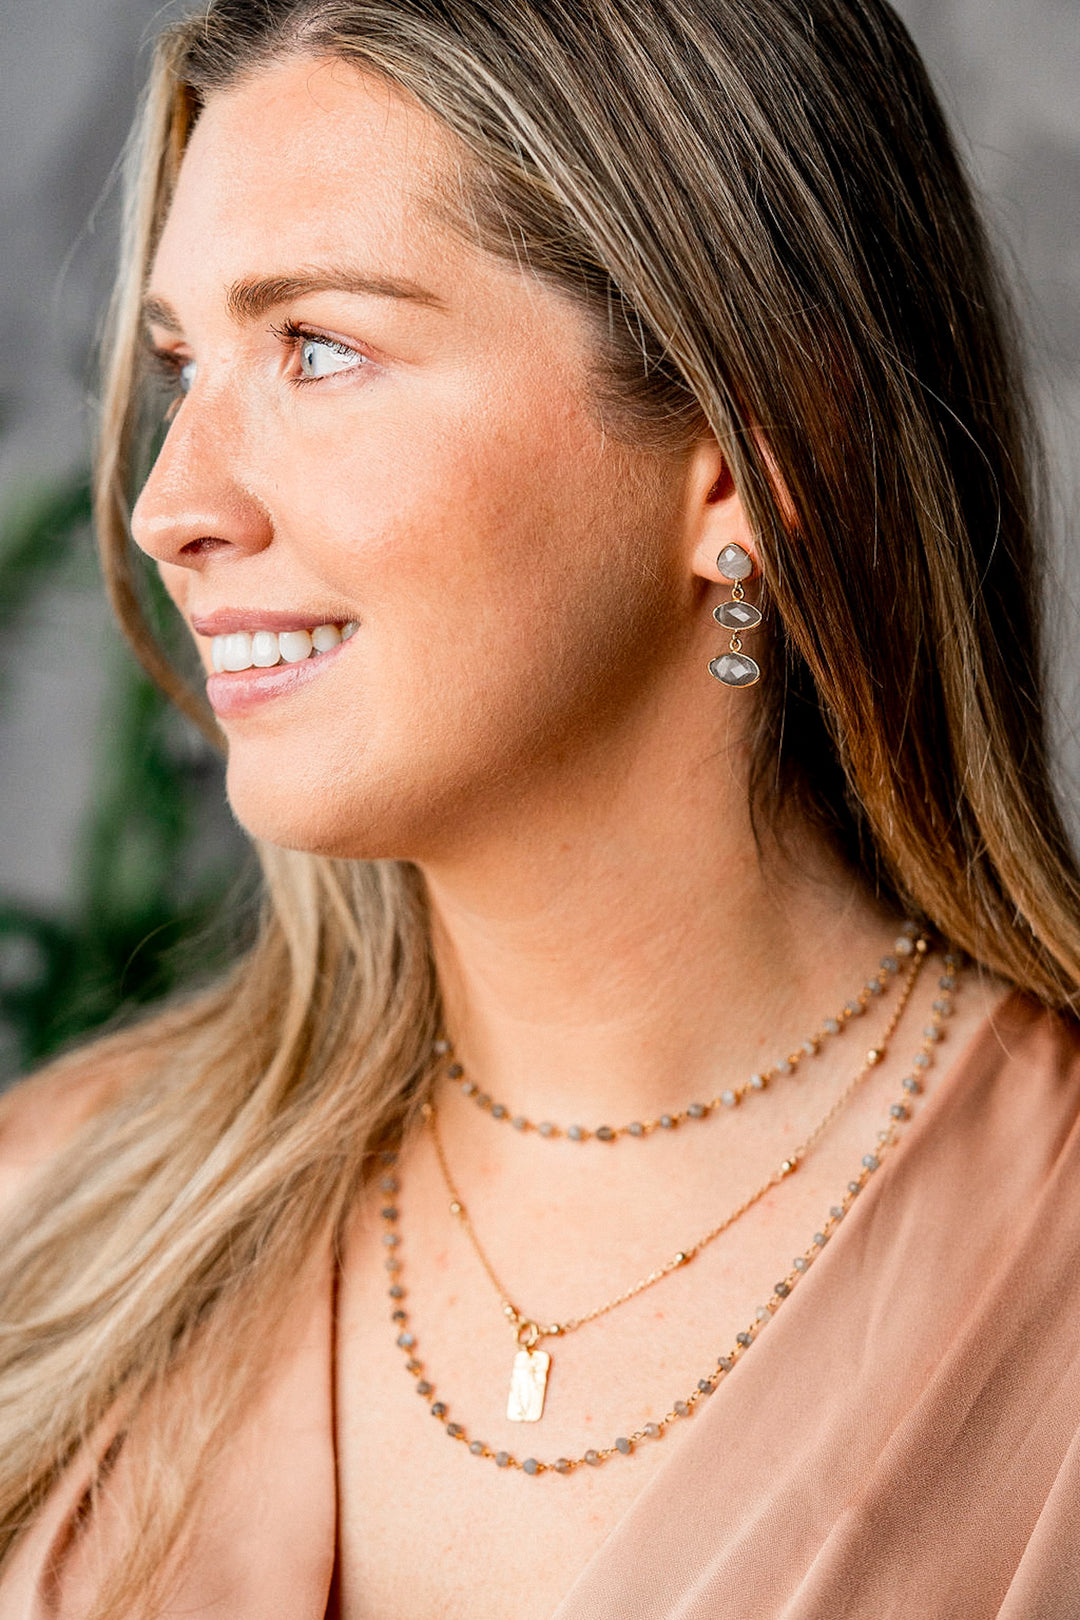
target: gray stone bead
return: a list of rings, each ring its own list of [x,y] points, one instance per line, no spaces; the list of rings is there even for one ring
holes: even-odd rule
[[[448,1422],[446,1425],[446,1432],[449,1437],[456,1439],[462,1437],[464,1433],[463,1427],[459,1424],[455,1422]]]
[[[758,608],[749,602],[734,599],[716,606],[713,613],[714,620],[724,628],[738,633],[755,629],[761,624],[762,616]]]
[[[397,1343],[400,1348],[405,1349],[410,1349],[415,1346],[416,1341],[415,1336],[409,1332],[402,1332],[397,1337]]]
[[[535,1475],[539,1472],[540,1466],[538,1460],[530,1457],[524,1460],[522,1464],[523,1471],[529,1475]]]
[[[774,1292],[781,1299],[787,1298],[791,1291],[791,1286],[785,1281],[780,1281],[775,1285]]]
[[[736,1336],[736,1343],[743,1348],[747,1348],[752,1344],[753,1340],[751,1333],[743,1329]]]
[[[425,1397],[433,1393],[433,1385],[429,1382],[425,1380],[419,1380],[415,1387],[418,1394]]]
[[[477,1093],[479,1089],[475,1082],[467,1080],[462,1083],[461,1090],[466,1097],[474,1097]]]
[[[510,1462],[510,1454],[505,1451],[498,1451],[495,1456],[496,1465],[501,1468],[509,1467]]]
[[[434,1417],[441,1419],[446,1416],[447,1410],[445,1403],[439,1401],[432,1404],[430,1411]]]
[[[397,1247],[401,1241],[400,1237],[397,1233],[389,1232],[383,1235],[382,1241],[384,1246],[391,1248]]]
[[[630,1454],[633,1448],[630,1439],[623,1436],[616,1438],[615,1445],[617,1450],[624,1455]]]
[[[741,653],[729,651],[710,661],[708,668],[711,674],[724,685],[740,688],[755,684],[760,678],[760,666],[751,658]]]
[[[691,1410],[687,1402],[683,1400],[677,1400],[673,1406],[673,1410],[677,1416],[682,1417],[688,1416]]]
[[[902,1081],[902,1086],[904,1090],[910,1094],[918,1094],[922,1089],[920,1080],[913,1076],[909,1076]]]
[[[889,1113],[892,1118],[898,1120],[906,1120],[909,1116],[909,1110],[903,1103],[895,1103],[890,1106]]]
[[[405,1290],[403,1286],[399,1284],[393,1284],[389,1290],[389,1297],[396,1299],[402,1299],[405,1295]]]
[[[585,1139],[588,1133],[585,1129],[579,1125],[574,1124],[569,1126],[566,1133],[569,1139],[576,1141],[581,1141]]]
[[[728,1089],[721,1093],[720,1100],[724,1107],[733,1108],[738,1104],[738,1096],[734,1090]]]
[[[880,1162],[879,1158],[873,1154],[868,1154],[863,1156],[862,1163],[863,1167],[872,1172],[876,1170],[879,1166]]]
[[[552,1137],[556,1132],[556,1126],[550,1122],[543,1122],[537,1128],[539,1133],[544,1137]]]
[[[635,1137],[642,1137],[645,1133],[644,1125],[638,1121],[634,1121],[628,1125],[627,1130],[628,1134]]]
[[[847,1188],[848,1193],[853,1197],[858,1196],[862,1189],[862,1184],[857,1181],[849,1181]]]
[[[740,581],[750,577],[753,572],[753,560],[749,553],[742,547],[733,542],[723,548],[717,559],[717,568],[723,578],[733,581]]]
[[[834,1018],[827,1018],[824,1022],[822,1027],[827,1034],[831,1035],[835,1035],[839,1033],[841,1028],[840,1022]]]
[[[528,1126],[528,1121],[525,1116],[518,1115],[514,1117],[512,1121],[513,1127],[519,1131],[525,1131]]]
[[[460,1063],[455,1062],[447,1067],[447,1076],[452,1079],[461,1079],[464,1073],[464,1069]]]
[[[924,1069],[929,1067],[931,1063],[931,1059],[928,1053],[919,1053],[913,1061],[914,1067]]]
[[[675,1118],[669,1114],[664,1114],[660,1116],[659,1123],[662,1128],[672,1130],[676,1124]]]
[[[572,1470],[572,1465],[569,1459],[561,1457],[555,1461],[554,1466],[555,1471],[560,1474],[569,1474]]]
[[[688,1117],[695,1119],[700,1119],[704,1117],[707,1111],[704,1105],[700,1103],[691,1103],[687,1110]]]
[[[485,1443],[478,1440],[475,1440],[469,1444],[469,1450],[472,1455],[477,1456],[483,1455],[485,1449]]]
[[[492,1104],[491,1112],[494,1119],[501,1120],[506,1117],[508,1111],[505,1106],[500,1103]]]
[[[827,1235],[821,1232],[814,1233],[813,1244],[818,1247],[824,1247],[828,1240]]]
[[[380,1184],[381,1191],[388,1194],[396,1193],[399,1189],[399,1181],[393,1176],[386,1176],[381,1179]]]
[[[595,1130],[595,1135],[598,1140],[605,1142],[613,1142],[616,1138],[616,1133],[612,1127],[605,1125],[601,1125]]]
[[[591,1466],[599,1466],[603,1460],[600,1456],[598,1451],[594,1449],[588,1449],[584,1455],[584,1461]]]
[[[711,1380],[703,1379],[698,1382],[697,1388],[700,1394],[704,1396],[709,1396],[713,1392],[715,1387]]]
[[[809,1261],[803,1256],[797,1256],[793,1262],[793,1269],[801,1273],[806,1271],[809,1266]]]
[[[662,1434],[662,1430],[661,1425],[655,1422],[651,1422],[645,1425],[645,1433],[648,1438],[653,1439],[659,1439]]]
[[[761,1073],[755,1073],[750,1076],[748,1084],[753,1089],[759,1091],[766,1089],[767,1085],[767,1079],[765,1075]]]
[[[731,1372],[735,1364],[732,1357],[725,1355],[718,1358],[718,1366],[720,1370],[726,1374]]]
[[[841,1205],[831,1206],[830,1215],[833,1220],[839,1222],[844,1218],[846,1212]]]

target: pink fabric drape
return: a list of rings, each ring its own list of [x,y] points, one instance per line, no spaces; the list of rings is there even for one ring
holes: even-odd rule
[[[984,1025],[855,1206],[812,1271],[724,1385],[694,1416],[684,1444],[658,1471],[568,1591],[552,1620],[1043,1620],[1079,1620],[1080,1598],[1080,1033],[1016,994]],[[325,1620],[333,1572],[336,1514],[332,1394],[331,1285],[326,1271],[294,1312],[294,1329],[268,1387],[208,1484],[167,1613],[253,1620]],[[79,1620],[108,1529],[91,1525],[50,1575],[78,1487],[65,1481],[0,1584],[0,1620]]]

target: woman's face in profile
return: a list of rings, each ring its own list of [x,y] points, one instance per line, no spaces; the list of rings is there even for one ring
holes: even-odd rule
[[[590,395],[590,332],[573,303],[516,266],[476,250],[424,205],[454,160],[438,126],[427,115],[345,64],[292,59],[211,97],[189,145],[149,282],[149,334],[185,389],[133,518],[136,541],[158,560],[168,590],[193,630],[206,667],[253,658],[266,666],[213,674],[208,691],[229,741],[229,790],[235,811],[252,832],[280,843],[348,856],[436,857],[530,794],[564,794],[583,773],[610,770],[657,707],[657,693],[714,651],[715,633],[700,646],[700,587],[687,564],[687,517],[697,460],[627,448],[606,432]],[[269,667],[275,656],[303,654],[303,634],[324,626],[321,655]]]

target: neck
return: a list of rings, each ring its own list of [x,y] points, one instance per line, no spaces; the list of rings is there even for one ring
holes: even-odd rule
[[[767,838],[756,848],[740,773],[710,767],[695,773],[670,760],[646,777],[629,770],[583,802],[564,791],[551,796],[560,809],[519,817],[507,835],[462,861],[425,869],[448,1033],[469,1077],[507,1107],[536,1121],[620,1124],[713,1096],[794,1049],[860,989],[893,941],[900,918],[872,902],[861,885],[806,828],[782,846]]]

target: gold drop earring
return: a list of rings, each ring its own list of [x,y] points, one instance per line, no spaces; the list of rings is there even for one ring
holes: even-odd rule
[[[742,652],[741,634],[757,628],[762,623],[762,614],[756,606],[745,601],[742,582],[753,573],[753,561],[748,551],[732,542],[724,548],[717,558],[718,570],[723,578],[732,581],[731,599],[715,608],[713,616],[717,623],[731,632],[729,650],[711,661],[708,666],[710,673],[723,684],[735,687],[748,687],[759,680],[761,671],[757,662]]]

